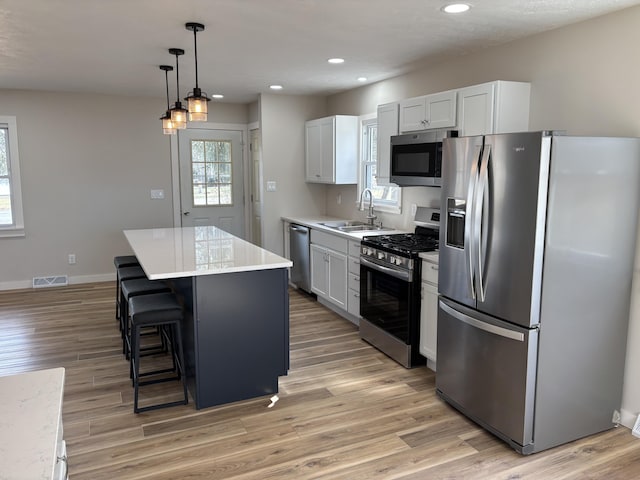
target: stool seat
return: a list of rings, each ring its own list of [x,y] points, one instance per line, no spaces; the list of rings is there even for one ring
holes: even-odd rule
[[[137,265],[138,266],[132,266],[122,267],[117,270],[118,279],[121,282],[125,280],[137,278],[146,278],[146,275],[144,271],[141,266]]]
[[[135,255],[128,255],[126,256],[118,256],[114,257],[114,265],[116,269],[123,267],[130,266],[134,266],[139,265],[139,261]]]
[[[122,317],[121,313],[122,307],[121,303],[122,301],[121,283],[126,280],[138,278],[147,278],[145,273],[141,266],[137,265],[138,266],[129,266],[116,269],[116,317],[120,322],[120,326],[122,326]]]
[[[182,311],[182,307],[173,294],[158,293],[154,294],[137,296],[130,299],[129,304],[129,314],[131,319],[132,325],[142,326],[151,325],[158,325],[168,321],[181,320],[183,316]]]
[[[136,278],[127,280],[121,281],[121,304],[120,327],[123,343],[123,353],[129,359],[130,333],[129,320],[128,303],[130,299],[136,296],[160,293],[166,293],[171,291],[167,284],[160,280],[150,280],[146,278]]]

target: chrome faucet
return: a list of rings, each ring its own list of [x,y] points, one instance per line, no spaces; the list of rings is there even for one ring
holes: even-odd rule
[[[374,220],[378,217],[374,214],[373,203],[373,195],[371,189],[365,188],[362,192],[360,197],[359,208],[360,212],[364,210],[363,203],[364,197],[367,192],[369,195],[369,210],[367,216],[367,220],[369,225],[374,225]]]

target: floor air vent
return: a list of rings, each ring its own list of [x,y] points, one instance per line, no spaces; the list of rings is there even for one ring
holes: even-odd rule
[[[61,275],[63,276],[41,277],[33,277],[33,288],[42,288],[60,286],[64,286],[68,285],[68,275]]]
[[[637,419],[634,426],[632,430],[632,434],[637,437],[640,438],[640,415],[638,415]]]

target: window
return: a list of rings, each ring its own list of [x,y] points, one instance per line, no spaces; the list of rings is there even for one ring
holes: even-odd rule
[[[16,118],[9,116],[0,116],[0,236],[24,236],[24,228],[18,151]]]
[[[361,125],[362,136],[361,153],[361,175],[360,194],[365,188],[369,188],[372,192],[374,201],[374,205],[378,210],[399,213],[401,204],[401,191],[400,187],[391,185],[377,185],[377,120],[374,118],[362,120]]]
[[[225,206],[232,205],[232,167],[231,140],[191,140],[191,147],[193,202],[194,207],[201,206]]]

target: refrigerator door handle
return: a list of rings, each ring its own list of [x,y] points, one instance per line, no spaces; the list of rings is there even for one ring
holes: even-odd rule
[[[478,180],[478,162],[482,153],[482,149],[478,145],[477,151],[472,163],[466,202],[466,207],[464,234],[464,249],[466,260],[468,277],[472,299],[476,301],[476,292],[474,274],[474,263],[473,254],[475,250],[473,244],[475,238],[474,223],[473,219],[475,205],[474,198]]]
[[[439,302],[440,308],[445,312],[458,320],[471,326],[487,332],[493,334],[521,342],[525,342],[525,337],[524,333],[519,332],[483,322],[456,310],[452,308],[441,300]]]
[[[491,155],[491,145],[485,145],[482,154],[478,185],[476,191],[474,217],[474,238],[475,244],[474,249],[476,253],[478,296],[481,302],[485,302],[485,295],[486,287],[484,283],[484,275],[483,271],[484,257],[482,250],[483,242],[483,238],[486,233],[482,228],[482,219],[484,208],[484,204],[485,190],[488,190],[488,166]]]

